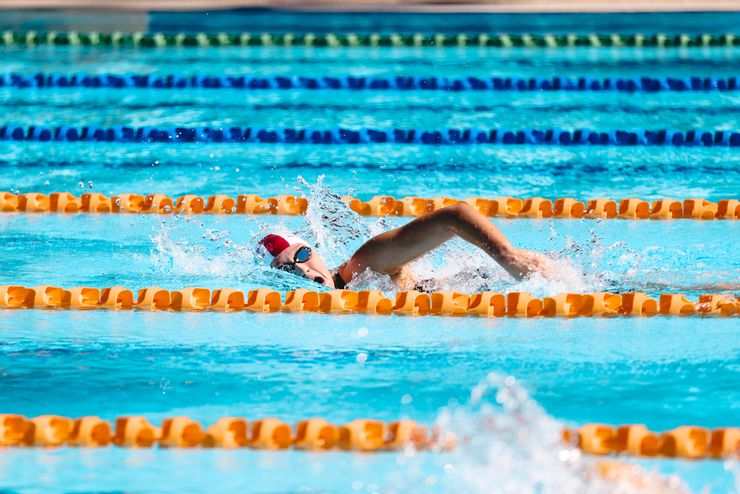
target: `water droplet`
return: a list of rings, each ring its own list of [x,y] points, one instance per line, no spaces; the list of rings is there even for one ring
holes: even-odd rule
[[[407,405],[411,403],[413,400],[413,399],[412,395],[408,394],[404,394],[401,399],[401,404]]]
[[[167,205],[163,208],[166,213],[172,212],[171,211],[171,207],[168,205]]]
[[[80,188],[84,188],[84,182],[80,181],[78,184],[78,185]]]
[[[477,385],[472,389],[471,394],[471,401],[476,402],[480,401],[484,395],[486,390],[485,386],[481,385]]]
[[[364,365],[368,359],[368,354],[363,352],[361,352],[357,355],[356,360],[359,364]]]
[[[92,181],[88,181],[89,182],[87,184],[88,188],[92,189],[93,187],[93,183]]]

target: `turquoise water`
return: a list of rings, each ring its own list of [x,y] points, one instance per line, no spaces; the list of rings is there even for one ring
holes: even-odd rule
[[[0,411],[29,415],[145,415],[153,421],[181,413],[208,424],[227,414],[292,421],[317,415],[339,423],[362,416],[388,420],[409,417],[428,424],[436,422],[475,439],[455,452],[436,455],[264,453],[249,451],[0,450],[0,490],[14,492],[102,491],[161,492],[235,491],[286,492],[615,492],[594,478],[593,460],[574,455],[553,439],[563,424],[641,422],[658,431],[685,424],[715,427],[740,424],[740,347],[736,319],[675,318],[542,320],[336,316],[300,314],[7,311],[0,311]],[[341,204],[337,195],[501,196],[686,198],[737,198],[740,187],[740,154],[731,148],[445,147],[392,145],[336,146],[68,143],[0,143],[0,191],[209,194],[304,194],[315,206],[305,218],[232,216],[0,215],[0,284],[159,287],[314,288],[310,283],[269,269],[254,260],[254,240],[271,229],[296,231],[313,242],[334,268],[371,235],[407,221],[403,218],[359,218]],[[738,130],[738,93],[498,93],[184,90],[0,89],[1,124],[314,127],[547,127],[609,129]],[[1,72],[303,75],[532,76],[737,76],[738,49],[584,49],[562,50],[229,48],[146,50],[43,47],[32,49],[2,48]],[[738,222],[545,220],[494,220],[519,247],[546,251],[559,266],[557,277],[513,282],[488,257],[458,241],[413,264],[419,275],[437,279],[441,289],[530,291],[541,297],[564,291],[672,291],[694,297],[707,292],[737,293],[740,268]],[[258,13],[201,16],[152,14],[150,30],[194,29],[194,19],[209,30],[288,30],[331,29],[525,31],[732,31],[739,15],[585,16],[380,16],[272,14]],[[680,477],[693,492],[737,492],[738,466],[715,461],[641,461],[646,469]],[[2,27],[43,29],[45,22],[10,13]],[[355,281],[351,287],[393,290],[387,279],[372,275]],[[490,383],[480,401],[480,382]]]
[[[22,280],[25,285],[49,284],[69,287],[78,285],[103,286],[124,285],[129,287],[160,286],[171,289],[196,285],[215,289],[226,286],[248,290],[270,285],[280,289],[317,288],[312,282],[270,269],[255,256],[254,244],[260,233],[271,230],[299,232],[317,246],[331,269],[340,265],[375,231],[383,231],[408,220],[400,218],[382,219],[359,218],[345,206],[329,225],[317,218],[228,216],[173,217],[142,215],[31,215],[3,214],[0,218],[0,241],[5,246],[0,266],[5,284]],[[498,220],[494,221],[517,246],[549,253],[559,264],[559,273],[549,280],[538,278],[515,282],[483,253],[457,239],[415,263],[415,271],[424,278],[438,278],[443,288],[467,292],[486,290],[506,291],[530,291],[542,297],[563,291],[643,291],[653,294],[679,292],[695,296],[706,292],[733,293],[740,278],[740,260],[729,251],[729,242],[740,234],[740,226],[734,222],[658,221],[530,220]],[[351,285],[357,288],[389,288],[391,283],[381,276]]]
[[[106,194],[145,190],[171,194],[241,192],[276,194],[296,185],[297,175],[313,182],[324,173],[325,183],[341,194],[353,189],[366,198],[375,194],[450,196],[486,195],[608,197],[705,197],[712,201],[735,196],[740,188],[740,155],[732,149],[541,147],[439,147],[400,145],[364,146],[216,145],[45,144],[0,142],[0,161],[5,171],[0,187],[26,191],[77,190],[80,182]],[[5,123],[32,124],[169,126],[204,125],[321,128],[393,127],[433,129],[449,127],[518,128],[661,129],[738,129],[738,93],[671,93],[649,94],[533,92],[459,93],[416,91],[270,91],[206,90],[0,89],[0,101]],[[572,50],[388,49],[306,49],[302,48],[121,50],[47,47],[35,49],[7,49],[5,70],[28,74],[40,71],[178,74],[333,75],[542,76],[732,76],[739,49],[637,50],[576,49]]]
[[[698,327],[694,319],[587,320],[472,320],[452,318],[381,318],[280,314],[59,313],[18,311],[1,315],[4,392],[0,406],[27,413],[96,414],[109,419],[123,413],[144,414],[156,420],[181,413],[209,423],[224,415],[255,417],[278,416],[288,421],[316,415],[340,422],[361,416],[391,420],[406,416],[433,423],[441,408],[468,401],[471,389],[491,371],[519,376],[547,412],[569,423],[600,420],[607,423],[642,422],[659,430],[690,422],[714,426],[737,423],[737,353],[735,320],[716,320]],[[454,454],[420,456],[405,460],[393,454],[369,455],[187,451],[0,451],[0,483],[24,492],[43,489],[40,485],[73,487],[78,490],[126,488],[135,491],[229,491],[247,481],[262,491],[297,491],[304,485],[321,492],[350,492],[355,481],[363,483],[362,492],[401,491],[425,492],[423,481],[432,474],[447,482],[442,492],[470,485],[472,478],[456,479],[453,472],[445,473],[444,464],[453,464],[464,474],[496,482],[539,463],[552,482],[561,466],[543,465],[537,454],[553,455],[534,440],[522,446],[534,450],[509,466],[501,456],[483,462],[472,446]],[[720,492],[732,491],[732,475],[718,462],[674,462],[647,462],[648,467],[679,473],[697,488],[708,484]],[[518,432],[537,430],[545,419],[540,413],[519,419]],[[480,432],[489,446],[502,437]],[[531,485],[520,477],[520,489]]]

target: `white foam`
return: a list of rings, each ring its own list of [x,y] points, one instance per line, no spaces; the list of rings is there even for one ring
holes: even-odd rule
[[[257,233],[242,245],[232,241],[230,231],[210,229],[193,217],[174,217],[163,222],[152,237],[153,247],[150,257],[155,271],[170,275],[194,275],[260,282],[277,289],[304,287],[317,288],[313,283],[286,275],[267,271],[257,249],[257,240],[270,231],[286,236],[296,233],[314,246],[330,267],[335,267],[347,260],[362,243],[375,235],[393,228],[398,220],[391,218],[362,219],[344,203],[340,196],[323,185],[323,177],[319,177],[317,183],[311,184],[300,178],[296,193],[308,198],[308,210],[297,232],[293,232],[281,223],[268,225],[259,217],[244,218]],[[552,256],[553,274],[547,278],[533,276],[521,282],[516,282],[485,253],[457,238],[412,263],[411,268],[420,280],[435,279],[435,288],[471,292],[486,290],[509,291],[529,291],[539,296],[562,291],[587,291],[595,286],[593,281],[586,278],[578,267],[570,261]],[[392,292],[397,289],[386,275],[363,273],[350,283],[351,289],[378,289]]]
[[[608,494],[687,493],[689,488],[676,476],[664,476],[632,466],[616,465],[620,474],[608,479],[601,475],[599,465],[600,459],[583,455],[579,450],[562,443],[562,423],[548,415],[542,408],[513,377],[493,373],[472,390],[468,403],[448,407],[439,414],[436,424],[442,436],[453,433],[457,439],[453,452],[439,454],[417,453],[410,449],[400,460],[403,472],[392,478],[385,492],[428,492],[427,487],[435,487],[434,492],[539,494],[588,493]]]
[[[207,228],[193,218],[185,216],[167,218],[156,230],[151,239],[153,244],[150,254],[150,258],[154,271],[174,277],[185,275],[222,279],[226,282],[243,281],[249,280],[258,283],[274,283],[274,278],[281,278],[281,273],[274,272],[264,265],[257,254],[256,242],[250,241],[242,244],[232,241],[229,231],[221,231]]]
[[[257,240],[267,233],[273,232],[284,235],[296,234],[310,243],[326,260],[329,268],[336,268],[351,257],[357,248],[375,235],[389,230],[408,220],[391,217],[362,218],[348,207],[337,193],[324,185],[322,176],[313,185],[300,178],[293,192],[308,199],[308,209],[305,216],[298,218],[297,230],[285,227],[284,221],[294,223],[294,219],[275,218],[242,216],[240,232],[251,232],[253,236],[240,244],[231,240],[233,232],[208,229],[194,217],[174,217],[165,221],[153,238],[152,262],[156,271],[171,274],[199,275],[240,279],[278,289],[305,287],[317,289],[317,284],[287,275],[267,271],[256,249]],[[502,292],[525,291],[540,297],[562,292],[623,291],[664,291],[677,286],[690,288],[698,282],[734,278],[732,269],[722,273],[700,273],[672,267],[671,258],[683,255],[655,246],[634,250],[624,240],[606,244],[593,229],[585,240],[560,239],[554,222],[550,222],[549,245],[566,244],[559,252],[547,252],[551,267],[546,276],[534,274],[521,281],[514,280],[492,259],[479,249],[459,239],[452,240],[412,263],[410,268],[420,280],[435,280],[425,286],[471,293],[486,290]],[[350,284],[350,288],[397,290],[385,276],[364,274]],[[707,291],[726,291],[738,286],[729,282],[700,289]]]

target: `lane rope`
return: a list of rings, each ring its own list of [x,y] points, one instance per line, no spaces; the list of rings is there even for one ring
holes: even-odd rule
[[[446,34],[438,33],[305,33],[200,33],[95,32],[59,31],[42,32],[32,31],[4,31],[0,37],[0,45],[26,47],[42,45],[65,46],[100,46],[153,48],[176,47],[225,47],[229,46],[278,47],[304,46],[309,47],[473,47],[514,48],[635,47],[679,48],[694,47],[727,47],[740,46],[740,38],[735,34],[659,34],[648,35],[637,33],[632,34],[600,33],[583,34],[471,33]]]
[[[505,294],[490,292],[467,294],[454,291],[441,291],[426,293],[412,290],[396,292],[394,300],[378,290],[353,291],[340,289],[325,291],[298,289],[287,292],[284,297],[277,291],[267,288],[244,291],[228,288],[212,290],[199,287],[189,287],[172,291],[158,287],[141,288],[136,296],[132,290],[117,286],[100,289],[92,287],[76,287],[69,289],[46,285],[27,287],[16,285],[0,285],[0,309],[114,310],[254,312],[261,313],[291,312],[423,316],[521,317],[528,318],[548,317],[675,316],[734,316],[740,313],[740,301],[731,295],[704,294],[695,302],[680,294],[661,294],[657,300],[640,291],[620,294],[601,292],[587,293],[563,293],[539,299],[526,292],[512,292]]]
[[[430,429],[412,420],[402,420],[388,423],[370,419],[356,419],[341,426],[320,418],[299,421],[293,426],[274,417],[252,421],[240,417],[222,417],[206,428],[199,422],[183,416],[165,418],[159,427],[152,424],[144,416],[126,416],[117,418],[114,424],[93,415],[74,419],[56,415],[44,415],[29,419],[18,414],[0,414],[0,447],[103,447],[116,446],[124,448],[211,448],[275,450],[293,449],[315,451],[329,451],[333,450],[363,452],[398,451],[409,447],[419,451],[441,452],[454,449],[459,440],[454,433],[441,431],[437,426]],[[625,425],[617,427],[601,424],[587,424],[577,429],[563,429],[563,444],[576,447],[589,454],[696,459],[737,457],[740,452],[740,428],[729,427],[712,429],[695,426],[682,426],[660,433],[650,431],[643,425]]]
[[[728,199],[712,202],[700,198],[655,200],[651,203],[637,198],[626,198],[619,201],[603,198],[581,201],[570,198],[560,198],[553,201],[538,197],[525,199],[506,197],[492,199],[476,197],[461,200],[445,197],[428,198],[411,196],[397,199],[391,196],[375,196],[366,202],[347,195],[342,200],[355,212],[364,216],[394,216],[417,217],[442,208],[463,203],[490,217],[542,219],[546,218],[660,220],[683,219],[708,220],[740,220],[740,200]],[[309,201],[304,197],[285,195],[263,198],[255,194],[243,194],[233,197],[223,194],[204,197],[192,194],[176,197],[159,194],[121,194],[109,197],[99,193],[85,193],[78,197],[66,192],[56,192],[49,195],[34,192],[18,194],[0,191],[0,213],[38,213],[189,214],[238,214],[305,215]]]
[[[454,92],[477,91],[591,91],[643,92],[734,91],[740,89],[737,77],[718,78],[689,76],[683,77],[649,77],[645,76],[628,78],[610,77],[601,78],[557,76],[548,78],[536,77],[527,78],[511,77],[468,77],[460,78],[399,76],[383,77],[327,76],[319,77],[297,76],[277,76],[257,77],[253,76],[161,75],[139,74],[77,74],[40,73],[29,75],[7,73],[0,75],[0,87],[24,89],[63,88],[97,88],[120,89],[142,88],[149,89],[188,89],[299,90],[399,90],[450,91]]]
[[[469,128],[432,130],[422,129],[347,129],[339,128],[319,130],[294,128],[270,129],[246,127],[139,127],[119,126],[109,127],[87,126],[82,127],[60,126],[50,127],[38,125],[22,126],[10,124],[0,127],[0,141],[77,142],[164,143],[235,143],[343,145],[374,144],[452,145],[544,145],[567,146],[587,145],[592,146],[636,146],[640,145],[703,147],[740,147],[740,132],[731,131],[677,130],[668,129],[628,131],[624,130],[594,131],[590,130],[536,129],[515,130],[497,129],[488,130]]]

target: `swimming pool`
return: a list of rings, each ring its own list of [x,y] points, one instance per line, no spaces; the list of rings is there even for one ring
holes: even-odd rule
[[[0,487],[13,491],[229,491],[249,485],[249,490],[295,492],[489,492],[497,485],[502,492],[614,492],[588,475],[591,460],[562,455],[562,446],[546,439],[563,425],[642,423],[657,431],[691,423],[712,428],[739,424],[737,318],[487,319],[348,315],[0,310],[1,411],[34,415],[143,415],[155,422],[181,414],[208,424],[223,416],[277,417],[290,422],[317,415],[339,424],[360,417],[448,423],[456,431],[476,431],[476,441],[448,453],[415,455],[192,450],[0,449]],[[683,198],[730,199],[740,190],[740,154],[731,147],[427,146],[408,144],[330,145],[10,142],[0,141],[0,191],[209,194],[300,194],[323,206],[304,217],[0,214],[0,283],[22,285],[161,287],[312,288],[308,283],[267,269],[253,260],[254,238],[274,228],[298,231],[316,243],[333,268],[370,236],[407,218],[359,218],[334,195],[466,196]],[[738,130],[738,91],[642,93],[594,92],[498,92],[181,89],[0,88],[3,125],[200,126],[439,128],[451,127],[724,130]],[[608,77],[732,77],[740,48],[636,49],[337,48],[263,47],[128,49],[60,47],[3,47],[3,72],[122,73],[241,75]],[[540,297],[564,291],[644,291],[652,295],[668,291],[688,294],[737,292],[740,262],[734,247],[740,237],[737,221],[495,220],[518,246],[550,252],[561,263],[558,279],[512,282],[485,256],[457,242],[415,263],[422,276],[441,278],[442,287],[462,291],[528,291]],[[640,459],[645,468],[678,475],[694,490],[737,491],[738,467],[730,462]],[[592,16],[481,16],[488,31],[507,21],[514,31],[581,31],[596,22]],[[737,14],[693,18],[671,15],[650,17],[653,24],[722,34]],[[316,21],[312,16],[275,15],[270,22],[257,13],[254,26],[292,31]],[[612,16],[606,24],[613,31],[646,31],[647,17]],[[178,30],[187,17],[153,15],[150,29]],[[353,288],[391,288],[381,276],[360,280]],[[356,17],[338,14],[321,21],[335,28],[350,25]],[[385,30],[382,17],[369,16],[370,29]],[[484,29],[467,18],[456,30]],[[423,16],[408,16],[409,29],[417,30]],[[389,16],[387,30],[398,29],[399,17]],[[489,381],[482,403],[474,399]]]

